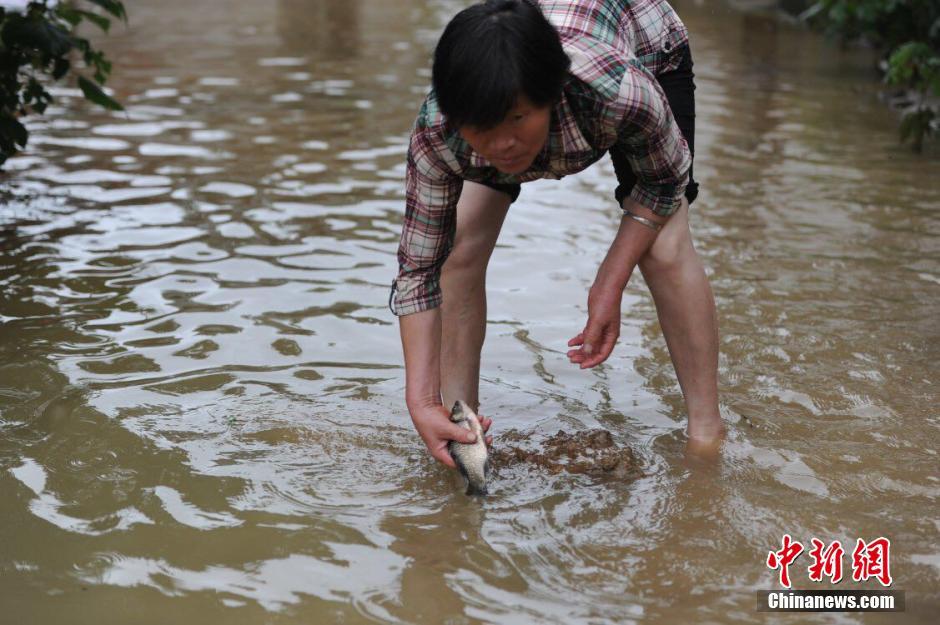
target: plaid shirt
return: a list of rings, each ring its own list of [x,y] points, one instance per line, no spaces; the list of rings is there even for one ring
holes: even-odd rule
[[[441,268],[452,246],[456,222],[456,206],[464,180],[504,184],[521,183],[543,178],[557,179],[583,170],[601,158],[614,144],[624,152],[638,180],[629,197],[665,217],[677,210],[687,182],[692,159],[665,97],[654,76],[676,68],[681,58],[677,53],[688,40],[685,27],[665,0],[538,0],[543,13],[556,28],[572,66],[559,103],[552,109],[548,141],[527,171],[514,175],[501,173],[446,124],[432,91],[425,100],[412,132],[406,170],[406,210],[398,256],[400,270],[392,286],[390,305],[393,314],[405,315],[438,307],[442,300],[439,280]]]

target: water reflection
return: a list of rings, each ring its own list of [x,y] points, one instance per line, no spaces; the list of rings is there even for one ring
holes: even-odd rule
[[[362,8],[359,0],[277,0],[278,35],[288,54],[314,54],[316,58],[328,61],[353,59],[362,53],[360,15]]]

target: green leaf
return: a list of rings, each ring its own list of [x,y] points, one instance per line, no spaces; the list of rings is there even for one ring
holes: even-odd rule
[[[0,32],[5,49],[13,48],[17,46],[29,50],[37,50],[49,57],[66,55],[72,46],[68,31],[58,24],[47,21],[41,18],[29,18],[19,15],[13,15],[6,19]]]
[[[121,104],[109,96],[95,83],[82,76],[78,76],[78,84],[86,99],[107,109],[112,110],[124,110]]]
[[[908,41],[892,52],[888,60],[888,70],[885,79],[888,84],[910,84],[917,77],[921,77],[929,65],[929,60],[932,55],[930,48],[925,43],[917,41]]]
[[[81,10],[74,11],[83,18],[95,24],[103,31],[107,33],[110,27],[110,20],[107,18],[92,12]]]
[[[903,117],[900,130],[902,143],[910,139],[915,152],[921,152],[923,148],[924,138],[931,134],[931,121],[935,117],[935,113],[929,108],[922,108],[916,111],[906,113]]]
[[[4,144],[9,145],[14,144],[24,148],[28,141],[28,132],[24,125],[12,116],[7,115],[5,116],[0,116],[0,135],[5,139]]]
[[[54,60],[52,74],[53,80],[58,80],[67,74],[71,66],[69,60],[64,57],[59,57]]]
[[[23,100],[24,104],[28,104],[41,101],[46,93],[45,89],[42,86],[34,77],[31,76],[23,93]]]
[[[126,11],[122,2],[118,0],[86,0],[89,2],[100,7],[110,14],[117,18],[121,19],[126,22],[127,18]]]
[[[82,19],[77,10],[66,4],[60,4],[56,6],[55,11],[56,15],[68,23],[73,27],[79,24]]]

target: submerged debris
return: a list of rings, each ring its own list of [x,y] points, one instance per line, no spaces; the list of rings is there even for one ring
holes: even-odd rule
[[[620,447],[614,441],[610,432],[601,428],[569,434],[561,430],[543,442],[540,449],[535,450],[512,444],[527,442],[530,438],[513,429],[500,436],[498,444],[489,454],[494,467],[505,467],[524,463],[539,467],[553,473],[564,471],[571,473],[622,478],[640,476],[641,472],[635,455],[629,447]]]

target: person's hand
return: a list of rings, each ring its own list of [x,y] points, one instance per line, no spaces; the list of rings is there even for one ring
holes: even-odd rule
[[[418,408],[410,412],[416,430],[424,442],[432,456],[438,461],[451,468],[457,468],[447,449],[447,445],[452,439],[462,443],[473,443],[476,439],[474,434],[462,426],[450,421],[450,411],[441,405]],[[491,419],[479,415],[483,432],[487,432],[492,423]],[[492,436],[487,436],[485,440],[488,446],[492,444]]]
[[[584,330],[568,342],[568,346],[576,348],[567,352],[570,362],[580,365],[581,369],[593,367],[605,361],[610,356],[620,334],[622,289],[599,288],[596,284],[590,290],[588,300],[588,320]]]

